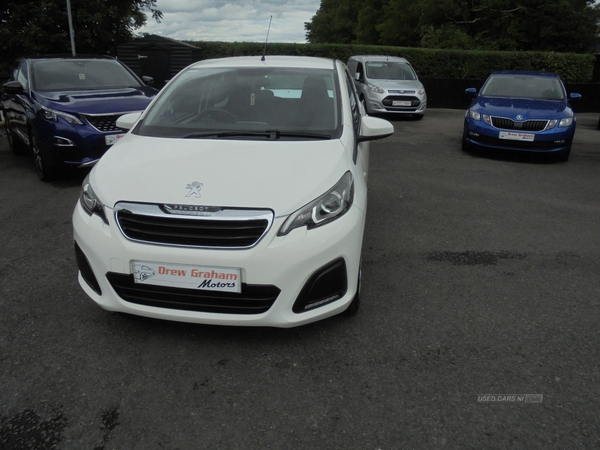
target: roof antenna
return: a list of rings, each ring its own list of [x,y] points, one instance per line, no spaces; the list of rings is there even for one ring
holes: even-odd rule
[[[265,57],[267,45],[270,29],[272,19],[272,15],[271,14],[269,25],[266,39],[264,48],[262,58],[261,56],[261,61],[265,61]]]

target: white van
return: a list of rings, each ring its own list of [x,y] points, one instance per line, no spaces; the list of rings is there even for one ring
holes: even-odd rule
[[[387,113],[411,114],[414,119],[418,120],[423,118],[427,104],[427,96],[424,88],[413,68],[405,58],[400,57],[376,55],[358,55],[349,58],[347,65],[354,79],[361,100],[368,114]]]

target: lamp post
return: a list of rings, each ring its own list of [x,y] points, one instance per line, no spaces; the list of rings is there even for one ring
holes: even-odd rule
[[[76,53],[73,28],[71,11],[70,0],[66,0],[68,17],[69,29],[70,38],[71,46],[72,56],[76,56]]]

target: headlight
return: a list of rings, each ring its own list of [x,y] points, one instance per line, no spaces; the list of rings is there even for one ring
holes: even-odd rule
[[[54,110],[41,105],[41,113],[43,117],[47,120],[57,122],[59,117],[60,117],[70,124],[73,125],[83,125],[83,122],[78,118],[70,114]]]
[[[420,95],[424,95],[425,94],[425,90],[426,89],[422,88],[418,90],[418,94]]]
[[[566,127],[571,126],[573,122],[573,118],[571,117],[567,117],[569,118],[564,118],[560,120],[559,127]]]
[[[291,214],[284,223],[278,232],[278,236],[284,236],[294,229],[305,226],[309,229],[315,228],[328,223],[340,217],[348,211],[353,203],[354,187],[352,174],[348,170],[335,186],[318,198]]]
[[[385,90],[377,86],[370,83],[368,83],[368,87],[372,92],[380,94],[384,94],[385,92]]]
[[[469,110],[468,114],[469,118],[473,120],[480,121],[481,119],[481,115],[479,112],[475,111]]]
[[[91,216],[96,213],[108,226],[108,221],[105,214],[103,206],[97,197],[89,181],[89,175],[83,180],[82,187],[80,197],[80,203],[83,209]]]

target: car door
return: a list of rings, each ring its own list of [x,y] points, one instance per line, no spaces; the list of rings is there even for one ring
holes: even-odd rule
[[[22,90],[15,92],[10,89],[5,88],[2,98],[2,106],[4,111],[7,129],[13,139],[17,139],[25,144],[29,147],[29,142],[28,123],[27,118],[28,114],[33,114],[33,109],[29,94],[30,80],[26,61],[20,60],[15,65],[11,73],[11,77],[9,81],[5,86],[14,86],[16,81],[22,86]]]

